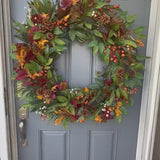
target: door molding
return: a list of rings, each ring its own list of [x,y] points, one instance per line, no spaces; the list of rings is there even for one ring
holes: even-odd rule
[[[153,57],[145,62],[146,69],[144,77],[142,97],[139,127],[138,135],[137,144],[136,160],[151,160],[152,156],[155,133],[157,116],[158,105],[160,92],[159,93],[160,85],[160,46],[158,46],[158,42],[160,45],[160,19],[157,18],[160,13],[160,4],[159,0],[151,0],[150,22],[149,23],[148,42],[146,56]],[[0,0],[2,8],[2,19],[0,16],[0,21],[3,21],[0,24],[0,28],[3,28],[3,33],[0,38],[0,61],[4,62],[0,64],[0,98],[4,100],[4,96],[7,101],[2,102],[3,110],[0,114],[0,117],[3,117],[3,125],[0,125],[0,130],[4,130],[8,131],[3,133],[6,135],[0,134],[0,139],[7,137],[7,139],[3,139],[6,145],[2,152],[9,156],[2,159],[3,160],[18,160],[17,137],[16,125],[15,108],[14,85],[9,79],[12,71],[13,62],[9,59],[8,54],[12,50],[10,49],[11,41],[11,33],[10,10],[10,5],[9,0]],[[1,69],[1,67],[3,63],[3,75]],[[8,154],[7,145],[10,151]],[[6,107],[7,109],[6,114],[5,111]]]
[[[152,160],[152,156],[153,152],[154,142],[156,127],[158,110],[160,97],[160,91],[159,93],[160,87],[160,44],[160,18],[159,20],[158,16],[160,13],[160,1],[158,0],[152,0],[151,2],[150,19],[149,24],[148,39],[147,43],[150,45],[147,45],[147,50],[146,55],[152,58],[148,60],[147,60],[145,64],[146,70],[144,77],[141,106],[140,118],[138,135],[136,160]]]
[[[6,110],[5,101],[5,97],[4,82],[5,82],[3,73],[4,69],[3,67],[4,65],[3,60],[4,56],[3,58],[3,53],[5,52],[4,45],[4,39],[3,41],[4,33],[4,26],[2,25],[1,24],[3,24],[3,18],[2,9],[2,5],[0,5],[0,132],[1,132],[0,137],[0,144],[1,142],[0,149],[0,159],[3,160],[8,160],[8,154],[9,156],[8,150],[9,144],[8,146],[7,135],[7,130],[8,128],[6,120],[7,120]],[[0,0],[0,4],[3,2]]]
[[[4,147],[1,152],[8,154],[8,157],[3,158],[0,160],[18,160],[18,153],[17,140],[16,121],[16,112],[14,92],[14,82],[10,80],[10,76],[12,75],[13,61],[9,58],[8,53],[11,53],[11,28],[10,9],[10,0],[0,0],[0,6],[3,8],[0,8],[2,18],[0,24],[0,26],[2,34],[0,34],[0,41],[3,46],[0,46],[0,50],[1,54],[0,56],[0,60],[2,60],[2,64],[0,61],[0,64],[3,68],[3,70],[0,75],[0,79],[3,79],[3,85],[1,86],[3,89],[3,98],[0,94],[0,99],[4,98],[4,102],[3,107],[4,107],[5,115],[4,119],[6,120],[6,134],[7,138],[6,143],[8,149],[6,151]],[[4,113],[4,112],[0,112],[0,118]],[[0,133],[0,140],[3,136],[2,133],[1,135]],[[2,129],[0,125],[0,130],[4,130]],[[0,67],[1,70],[1,66]]]

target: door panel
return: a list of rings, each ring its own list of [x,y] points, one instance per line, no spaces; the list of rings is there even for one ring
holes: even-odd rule
[[[138,127],[139,121],[139,116],[141,101],[141,93],[142,95],[141,88],[137,94],[134,98],[134,104],[132,107],[128,107],[128,116],[124,117],[121,124],[118,124],[116,120],[112,120],[107,122],[107,123],[95,125],[93,121],[87,121],[83,124],[73,124],[69,123],[68,127],[65,131],[62,126],[54,126],[54,123],[52,122],[48,125],[46,121],[42,121],[40,117],[34,113],[29,113],[29,117],[25,124],[26,130],[25,132],[27,136],[28,142],[28,146],[24,148],[20,146],[20,142],[18,142],[19,146],[19,160],[135,160],[137,140]],[[69,46],[67,51],[59,57],[54,65],[57,69],[58,74],[62,75],[64,80],[68,82],[71,87],[77,86],[82,87],[86,86],[94,81],[95,71],[102,71],[104,65],[101,61],[97,56],[93,56],[90,49],[85,45],[81,45],[75,42]],[[136,21],[135,26],[148,26],[149,14],[150,0],[116,0],[112,3],[120,3],[122,8],[129,11],[130,14],[137,14],[138,18]],[[27,0],[11,0],[11,18],[17,20],[21,22],[25,20],[26,11],[24,10],[24,6],[27,6]],[[140,54],[145,54],[145,48],[139,50]],[[17,99],[16,105],[18,110],[20,103]],[[17,119],[17,131],[18,129],[18,117]],[[17,42],[16,41],[13,37],[13,42]],[[18,132],[18,141],[20,138]]]

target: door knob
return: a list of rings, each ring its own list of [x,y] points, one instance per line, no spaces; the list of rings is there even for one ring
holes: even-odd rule
[[[27,141],[25,133],[24,129],[25,131],[25,122],[28,117],[28,109],[26,108],[20,107],[22,108],[19,108],[18,112],[18,116],[20,120],[19,122],[19,126],[20,138],[20,142],[22,147],[26,147],[27,145]]]

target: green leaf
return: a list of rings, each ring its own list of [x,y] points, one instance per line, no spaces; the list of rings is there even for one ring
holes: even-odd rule
[[[32,74],[33,74],[38,71],[41,71],[42,70],[40,65],[34,61],[30,61],[30,63],[25,64],[25,68],[29,70],[31,73]]]
[[[121,95],[126,99],[128,100],[128,95],[126,91],[124,89],[120,88],[119,87]]]
[[[14,45],[16,44],[12,44],[11,46],[11,50],[14,51],[18,48]]]
[[[56,46],[55,48],[58,53],[61,54],[60,52],[62,52],[66,50],[68,48],[65,46]]]
[[[28,18],[26,20],[28,25],[31,27],[35,24]]]
[[[146,39],[146,35],[140,34],[141,33],[137,34],[136,33],[137,38],[142,39]]]
[[[99,50],[100,54],[103,54],[105,47],[103,43],[99,43]]]
[[[55,37],[54,40],[56,44],[61,45],[65,45],[65,42],[59,38]]]
[[[118,24],[114,24],[110,27],[115,31],[117,31],[119,29],[120,25]]]
[[[142,61],[148,58],[148,57],[141,55],[136,55],[136,59],[139,61]]]
[[[44,34],[40,32],[36,31],[35,33],[34,31],[34,37],[33,38],[34,40],[39,39],[45,39],[45,34]]]
[[[56,98],[58,102],[63,103],[64,102],[68,102],[68,99],[66,97],[62,96],[57,96]]]
[[[107,107],[108,105],[109,107],[115,98],[115,96],[114,89],[111,94],[110,98],[106,103]]]
[[[90,47],[92,47],[97,46],[98,42],[97,40],[95,40],[91,41],[88,45]]]
[[[113,36],[117,37],[116,31],[115,33],[112,29],[109,33],[109,36],[107,37],[112,38]]]
[[[99,85],[95,83],[94,84],[90,84],[88,87],[91,89],[100,89]]]
[[[10,58],[13,59],[17,59],[16,56],[16,54],[14,53],[9,53]]]
[[[55,27],[54,29],[54,33],[55,35],[59,35],[63,33],[58,27]]]
[[[135,77],[138,79],[144,79],[143,75],[138,72],[136,72]]]
[[[99,9],[106,5],[106,2],[99,2],[95,5],[95,9]]]
[[[44,52],[46,56],[47,54],[48,56],[50,48],[48,44],[45,46]]]
[[[105,53],[104,60],[107,65],[109,64],[109,55],[110,49],[107,49],[107,52]]]
[[[106,40],[110,45],[114,45],[114,41],[110,38],[107,38]]]
[[[73,29],[72,28],[69,32],[69,37],[71,41],[74,41],[76,35],[76,31]]]
[[[125,107],[120,107],[120,110],[123,115],[127,115],[127,111]]]
[[[85,39],[84,40],[87,38],[86,34],[83,33],[79,31],[76,31],[76,36],[81,39]]]
[[[94,46],[93,49],[93,55],[95,55],[98,51],[98,46]]]
[[[102,33],[97,30],[94,30],[94,34],[98,37],[103,38],[103,37]]]
[[[32,110],[33,110],[35,106],[29,103],[28,103],[21,105],[21,107],[28,108]]]
[[[88,29],[92,29],[92,24],[90,23],[84,23],[85,25]]]
[[[73,116],[74,114],[75,116],[75,107],[72,105],[69,106],[69,110]]]
[[[39,53],[37,54],[37,58],[39,61],[40,62],[43,64],[45,62],[45,58]]]
[[[130,15],[132,16],[127,16],[127,22],[129,23],[133,23],[137,17],[137,15]]]
[[[52,79],[52,74],[51,70],[48,70],[47,75],[48,78],[51,79]]]
[[[121,123],[122,116],[121,115],[117,117],[116,116],[118,123]]]
[[[64,129],[66,129],[68,124],[68,119],[66,117],[63,121],[63,125]]]
[[[135,63],[133,64],[132,65],[135,70],[136,70],[140,69],[144,71],[145,69],[144,65],[141,63]]]
[[[139,33],[143,32],[144,29],[146,29],[146,27],[138,27],[133,30],[136,34]]]
[[[52,64],[53,60],[53,58],[49,58],[46,64],[44,64],[48,66]]]
[[[68,106],[69,102],[68,100],[67,102],[63,102],[59,104],[60,107],[64,107]]]
[[[14,75],[10,76],[10,80],[14,80],[16,78],[17,74],[18,73],[14,73],[12,74]]]
[[[117,88],[116,93],[116,97],[119,98],[120,98],[120,92],[119,88]]]
[[[115,75],[111,78],[113,78],[113,82],[117,85],[119,84],[118,81],[118,79],[116,75]]]
[[[100,89],[97,94],[90,100],[89,104],[91,104],[95,102],[101,95],[101,94],[102,93]]]
[[[134,42],[130,40],[123,40],[123,44],[125,45],[129,45],[135,48],[137,48],[137,44]]]
[[[104,81],[98,78],[95,78],[95,82],[101,87],[105,86],[104,85]]]

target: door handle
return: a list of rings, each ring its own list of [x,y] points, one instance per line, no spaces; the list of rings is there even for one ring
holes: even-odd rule
[[[24,132],[25,128],[25,122],[28,117],[28,109],[26,108],[20,107],[22,108],[19,108],[18,112],[18,116],[20,120],[19,122],[19,126],[20,138],[20,142],[22,147],[26,147],[28,143],[27,138],[26,140],[25,130]]]
[[[26,147],[28,142],[27,141],[24,131],[24,127],[25,123],[24,120],[22,120],[19,122],[19,126],[20,138],[20,142],[22,147]]]

